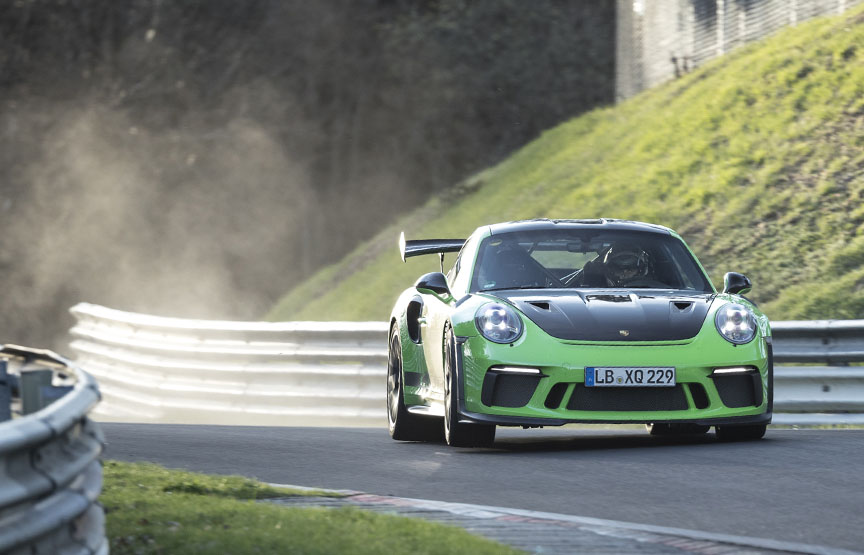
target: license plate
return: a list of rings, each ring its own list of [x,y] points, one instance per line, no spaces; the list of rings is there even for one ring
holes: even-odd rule
[[[585,387],[669,387],[676,385],[676,372],[674,367],[585,367]]]

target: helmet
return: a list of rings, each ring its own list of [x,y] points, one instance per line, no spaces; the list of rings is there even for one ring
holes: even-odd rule
[[[617,287],[623,286],[630,282],[648,275],[650,267],[650,259],[648,253],[639,248],[633,248],[612,246],[606,253],[603,259],[605,275],[610,285]]]

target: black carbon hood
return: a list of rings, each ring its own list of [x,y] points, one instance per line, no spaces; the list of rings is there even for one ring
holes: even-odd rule
[[[508,301],[547,333],[559,339],[585,341],[665,341],[692,339],[701,329],[715,293],[667,292],[628,290],[603,291],[591,290],[509,290],[488,293]]]

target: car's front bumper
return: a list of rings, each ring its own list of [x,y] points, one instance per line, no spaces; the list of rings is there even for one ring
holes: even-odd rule
[[[461,421],[508,426],[558,426],[570,423],[692,423],[705,425],[766,424],[771,422],[773,405],[773,366],[770,339],[759,338],[749,345],[736,347],[709,339],[663,345],[640,345],[624,346],[573,344],[558,342],[543,342],[541,357],[536,349],[512,348],[506,345],[493,345],[479,337],[459,337],[457,341],[457,397]],[[675,392],[670,388],[588,388],[584,386],[584,370],[585,366],[671,366],[677,369]],[[523,379],[518,385],[523,391],[508,396],[506,404],[520,406],[501,406],[490,393],[487,375],[490,367],[499,365],[525,366],[540,369],[541,373],[534,381]],[[730,403],[729,387],[718,388],[717,377],[711,375],[715,368],[735,365],[752,366],[758,370],[752,374],[752,404],[737,398]],[[520,394],[528,400],[523,404],[517,399]],[[626,397],[638,401],[629,406]],[[651,401],[642,400],[638,389]],[[535,364],[541,359],[547,364]],[[590,410],[581,404],[591,405]]]

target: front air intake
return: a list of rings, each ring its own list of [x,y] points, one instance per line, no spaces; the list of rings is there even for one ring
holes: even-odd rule
[[[594,411],[667,411],[688,410],[688,404],[683,388],[680,384],[673,387],[630,387],[626,388],[616,387],[586,387],[582,384],[576,384],[572,395],[567,405],[567,409],[571,410]]]
[[[723,374],[711,375],[721,400],[726,407],[733,408],[738,408],[752,406],[758,406],[762,404],[762,391],[760,374],[756,371],[751,372],[736,374]]]
[[[568,383],[558,383],[552,387],[544,403],[544,407],[551,409],[558,409],[560,406],[563,400],[569,385]]]
[[[528,403],[533,395],[542,376],[539,374],[531,375],[500,373],[490,369],[485,376],[481,393],[481,401],[484,405],[513,408],[522,407]]]
[[[688,386],[696,409],[704,409],[710,407],[710,401],[706,391],[703,385],[699,383],[689,383]]]

